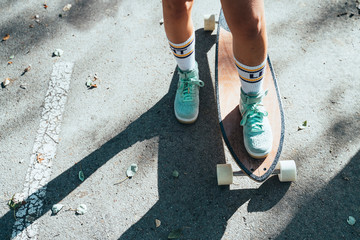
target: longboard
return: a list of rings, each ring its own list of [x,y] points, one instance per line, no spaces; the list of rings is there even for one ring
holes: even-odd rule
[[[283,176],[279,176],[280,180],[293,181],[296,179],[296,169],[295,162],[288,161],[278,164],[283,145],[285,128],[284,119],[284,113],[282,105],[280,93],[273,67],[269,57],[267,59],[267,64],[263,89],[268,90],[268,94],[263,101],[265,107],[268,112],[268,117],[272,128],[273,136],[273,148],[266,158],[260,159],[253,159],[247,152],[244,146],[243,137],[243,130],[240,125],[241,115],[239,110],[240,92],[241,85],[237,70],[234,63],[232,44],[232,35],[228,27],[222,11],[220,12],[217,36],[216,57],[216,90],[218,113],[219,121],[223,138],[233,158],[242,171],[233,174],[230,164],[218,165],[218,185],[226,185],[232,183],[232,175],[245,175],[257,182],[263,182],[273,173],[281,174],[279,169],[282,168]]]

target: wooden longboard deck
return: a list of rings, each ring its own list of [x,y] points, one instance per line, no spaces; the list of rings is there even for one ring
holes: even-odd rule
[[[272,150],[265,159],[257,159],[251,158],[244,147],[243,136],[243,130],[240,125],[241,117],[239,110],[240,92],[241,85],[237,70],[234,64],[232,46],[232,34],[228,29],[222,11],[219,18],[217,46],[216,77],[216,85],[219,120],[224,140],[235,161],[244,172],[252,179],[259,182],[265,181],[271,174],[275,168],[281,153],[284,136],[284,118],[280,94],[275,75],[269,57],[268,59],[263,88],[268,90],[268,94],[264,99],[263,103],[267,111],[273,134],[273,146]]]

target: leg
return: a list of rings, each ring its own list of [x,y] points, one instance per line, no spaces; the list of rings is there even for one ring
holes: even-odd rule
[[[162,0],[165,31],[172,51],[176,60],[178,67],[179,81],[174,103],[175,117],[182,123],[190,124],[197,120],[199,110],[199,88],[205,84],[199,79],[198,68],[195,59],[195,36],[194,29],[191,17],[191,12],[193,4],[193,0]]]
[[[193,25],[191,17],[191,12],[193,4],[193,0],[162,0],[163,9],[164,25],[166,34],[169,41],[177,44],[185,42],[193,33]]]
[[[169,41],[170,47],[173,53],[177,63],[178,67],[182,70],[190,70],[194,69],[195,65],[195,37],[193,25],[191,17],[191,13],[193,4],[193,1],[185,0],[162,0],[163,7],[164,25],[166,34]]]
[[[244,0],[240,1],[228,0],[222,0],[222,7],[229,27],[233,35],[233,41],[234,57],[240,62],[248,66],[257,66],[265,61],[267,54],[267,41],[265,21],[265,16],[263,0]]]
[[[242,117],[241,124],[243,127],[244,143],[247,151],[253,158],[262,158],[267,156],[271,151],[273,138],[270,124],[267,116],[268,114],[262,103],[263,99],[267,92],[262,91],[262,85],[266,67],[267,47],[267,43],[264,8],[263,0],[243,0],[239,1],[229,0],[222,0],[222,5],[225,17],[233,36],[233,51],[235,60],[241,83],[241,98],[239,106]]]

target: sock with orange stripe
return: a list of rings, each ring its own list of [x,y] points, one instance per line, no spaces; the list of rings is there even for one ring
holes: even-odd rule
[[[170,47],[175,57],[177,64],[180,69],[184,71],[193,70],[195,67],[195,33],[193,33],[188,40],[182,43],[176,44],[169,41]]]
[[[238,71],[240,77],[242,90],[247,94],[250,93],[257,93],[261,91],[266,67],[266,60],[261,64],[257,66],[247,66],[241,63],[234,58],[235,60],[236,67]]]

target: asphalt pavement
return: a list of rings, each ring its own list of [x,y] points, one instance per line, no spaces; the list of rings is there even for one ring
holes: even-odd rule
[[[232,162],[228,150],[224,146],[217,117],[215,80],[216,32],[204,32],[202,19],[205,14],[219,13],[221,6],[219,1],[195,0],[193,16],[196,33],[196,58],[199,64],[200,78],[206,83],[200,94],[200,112],[198,121],[192,125],[183,125],[177,122],[173,112],[173,101],[178,78],[175,61],[169,49],[162,22],[161,1],[102,0],[36,1],[0,0],[0,79],[3,83],[0,92],[0,239],[167,239],[170,235],[182,239],[360,239],[360,222],[351,225],[350,216],[360,221],[360,121],[359,92],[360,14],[356,1],[337,0],[265,1],[269,45],[269,54],[276,72],[284,106],[286,130],[282,159],[295,159],[298,169],[298,180],[293,183],[280,183],[275,175],[260,185],[245,178],[237,178],[231,187],[218,187],[216,181],[216,163]],[[131,179],[126,178],[126,172],[131,164],[137,164],[138,170]],[[63,208],[55,215],[51,210],[54,204],[62,204]],[[81,203],[88,209],[84,214],[75,213]],[[60,56],[53,55],[59,48],[62,52]],[[299,130],[306,120],[307,126]],[[22,200],[14,205],[16,199]]]

